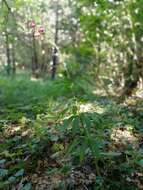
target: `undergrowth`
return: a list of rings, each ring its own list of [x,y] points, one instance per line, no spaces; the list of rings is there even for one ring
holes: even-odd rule
[[[129,99],[122,104],[118,104],[114,101],[100,95],[99,96],[92,94],[91,88],[87,85],[80,85],[87,81],[81,78],[77,81],[62,78],[55,81],[32,81],[28,78],[19,77],[12,79],[1,77],[0,80],[0,189],[6,190],[17,189],[23,190],[38,189],[64,189],[66,190],[71,189],[75,190],[82,189],[102,189],[109,190],[116,189],[120,190],[143,189],[143,119],[143,103],[141,99]]]

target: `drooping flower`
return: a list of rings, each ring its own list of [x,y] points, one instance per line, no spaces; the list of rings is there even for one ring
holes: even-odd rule
[[[30,28],[35,28],[36,26],[36,25],[35,21],[30,21],[28,25]]]
[[[45,30],[43,26],[40,26],[38,30],[38,31],[40,34],[44,34],[45,32]]]

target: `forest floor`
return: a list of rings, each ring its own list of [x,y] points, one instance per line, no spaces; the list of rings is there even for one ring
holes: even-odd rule
[[[52,190],[56,189],[60,190],[91,190],[104,190],[134,190],[143,189],[143,98],[135,96],[128,98],[122,103],[118,103],[105,96],[88,93],[67,81],[62,80],[53,82],[31,81],[29,79],[17,78],[11,80],[1,76],[0,81],[0,189],[5,190]]]

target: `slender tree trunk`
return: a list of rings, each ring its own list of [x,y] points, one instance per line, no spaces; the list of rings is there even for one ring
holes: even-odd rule
[[[32,70],[33,74],[36,74],[36,72],[38,68],[38,60],[36,48],[36,43],[34,33],[33,31],[32,40],[33,50],[32,63]]]
[[[59,25],[59,6],[57,1],[56,15],[55,28],[55,39],[54,40],[55,44],[53,52],[52,62],[53,62],[52,68],[51,75],[52,80],[54,80],[56,75],[57,66],[58,62],[58,48],[57,50],[58,43],[58,39]]]
[[[139,79],[140,79],[139,69],[138,67],[139,61],[138,52],[137,37],[135,32],[134,31],[134,23],[132,17],[132,16],[129,10],[128,11],[128,15],[130,19],[129,22],[130,20],[130,26],[132,30],[131,29],[132,34],[131,39],[131,49],[132,55],[129,51],[127,54],[127,57],[128,65],[126,70],[124,74],[125,81],[124,86],[123,92],[123,96],[128,96],[132,95],[134,89],[137,87]]]
[[[5,32],[6,42],[5,40],[6,44],[6,50],[7,64],[7,74],[10,75],[11,69],[11,64],[10,53],[9,40],[9,36],[7,32]]]
[[[125,81],[123,95],[126,96],[126,95],[129,96],[131,95],[133,91],[137,86],[139,79],[139,77],[136,65],[134,62],[130,62],[130,64],[128,66],[125,78]]]
[[[54,48],[53,59],[52,73],[51,79],[52,78],[54,81],[56,74],[57,66],[58,60],[57,51],[58,53],[57,48]]]
[[[46,61],[45,48],[44,42],[42,42],[42,54],[41,61],[40,70],[40,74],[44,74],[45,72],[44,68],[45,68]],[[48,53],[48,52],[47,51],[47,53]]]
[[[16,66],[15,53],[14,44],[13,46],[11,54],[12,52],[12,70],[13,76],[16,72]]]
[[[43,54],[42,57],[41,63],[42,61],[40,71],[42,73],[46,72],[44,70],[46,62],[45,59],[45,54]]]

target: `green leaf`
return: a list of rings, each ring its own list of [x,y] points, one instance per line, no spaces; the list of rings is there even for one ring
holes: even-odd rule
[[[66,153],[66,156],[73,152],[75,152],[73,151],[77,149],[76,148],[79,143],[79,142],[76,138],[69,146]]]
[[[86,156],[84,155],[86,155],[87,145],[84,141],[82,145],[80,148],[79,154],[80,162],[81,164],[83,162]]]
[[[20,169],[15,175],[15,177],[18,177],[23,176],[24,172],[24,169]]]
[[[122,154],[119,152],[101,152],[100,155],[109,157],[113,157],[120,156]]]
[[[143,160],[142,158],[139,162],[138,160],[138,164],[143,167]]]
[[[6,189],[7,185],[9,185],[9,182],[7,181],[3,181],[5,182],[0,182],[0,189]]]
[[[8,174],[8,170],[4,169],[0,169],[0,177],[3,177],[7,175]]]
[[[32,187],[31,183],[26,183],[28,184],[24,185],[24,188],[23,186],[21,190],[31,190],[32,188]]]
[[[50,135],[50,140],[55,142],[58,141],[59,137],[56,135]]]
[[[66,119],[62,122],[64,123],[57,128],[61,131],[59,132],[65,132],[69,126],[72,121],[73,118],[72,117],[67,119]]]
[[[79,125],[80,127],[80,121],[78,117],[75,117],[72,122],[72,129],[74,134],[79,133],[80,129]]]
[[[7,160],[4,159],[0,160],[0,165],[3,165],[6,161]]]
[[[12,183],[16,181],[16,177],[12,176],[8,178],[8,180],[11,184]]]
[[[84,118],[85,126],[88,128],[92,127],[91,126],[91,122],[89,117],[87,116],[89,115],[85,115]]]

